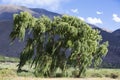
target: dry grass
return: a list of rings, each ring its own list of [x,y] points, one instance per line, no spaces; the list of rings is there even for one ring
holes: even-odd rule
[[[2,78],[1,76],[0,80],[120,80],[120,79],[116,79],[106,78],[33,78],[19,77],[4,77]]]
[[[87,72],[86,78],[36,78],[32,72],[32,69],[29,68],[27,64],[25,67],[23,68],[29,72],[25,72],[17,73],[17,66],[15,66],[19,63],[10,63],[6,62],[8,63],[0,63],[0,80],[120,80],[120,69],[101,69],[95,70],[97,69],[93,70],[95,69],[89,69]],[[119,76],[115,79],[113,79],[114,76]]]

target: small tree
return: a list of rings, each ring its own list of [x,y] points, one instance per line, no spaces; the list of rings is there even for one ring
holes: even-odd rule
[[[13,30],[10,35],[10,36],[13,42],[16,38],[18,38],[23,41],[24,41],[24,37],[26,41],[27,39],[25,47],[22,52],[21,52],[19,65],[18,70],[22,68],[25,63],[30,60],[31,60],[30,64],[35,67],[35,72],[42,76],[47,77],[48,77],[58,68],[60,68],[64,73],[67,68],[68,65],[71,65],[75,67],[73,68],[79,69],[79,73],[78,76],[82,76],[82,74],[84,74],[87,68],[93,63],[97,66],[101,61],[103,56],[107,53],[108,49],[107,50],[108,43],[106,42],[102,44],[101,42],[102,38],[99,34],[100,32],[97,30],[93,29],[88,25],[86,23],[75,17],[64,15],[61,17],[54,17],[54,19],[52,20],[45,16],[41,16],[40,18],[35,18],[28,13],[26,12],[22,12],[19,14],[15,14],[14,17],[14,25]],[[69,50],[69,54],[67,54],[67,50]],[[25,36],[26,34],[26,38]]]

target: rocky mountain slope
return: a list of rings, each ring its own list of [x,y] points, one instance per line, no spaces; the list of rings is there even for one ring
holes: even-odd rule
[[[27,11],[33,15],[33,16],[38,17],[44,14],[45,15],[51,18],[53,18],[55,16],[61,16],[60,14],[48,11],[44,9],[34,8],[27,8],[22,6],[6,5],[1,5],[0,8],[0,55],[11,56],[13,56],[18,57],[21,50],[23,49],[24,45],[25,44],[18,42],[16,39],[15,44],[11,45],[10,44],[10,40],[9,35],[12,30],[13,22],[12,24],[13,20],[12,20],[13,18],[13,14],[18,13],[22,11]],[[94,25],[90,24],[88,25],[93,26],[91,27],[95,28],[101,31],[101,35],[103,36],[103,41],[109,41],[109,51],[105,58],[103,59],[105,63],[108,63],[114,65],[120,65],[120,30],[117,30],[111,33],[104,30]]]

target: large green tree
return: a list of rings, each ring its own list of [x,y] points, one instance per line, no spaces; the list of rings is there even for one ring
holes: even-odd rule
[[[65,72],[68,67],[68,66],[72,66],[79,71],[78,76],[82,76],[82,74],[84,74],[87,68],[91,66],[91,64],[95,64],[93,65],[98,66],[107,52],[108,50],[107,48],[108,44],[107,42],[101,43],[102,39],[101,35],[98,34],[101,33],[97,30],[93,29],[87,24],[81,20],[75,17],[64,15],[61,17],[55,17],[52,19],[49,18],[45,16],[41,16],[40,18],[36,18],[34,17],[30,14],[26,12],[22,12],[19,14],[15,14],[14,17],[14,25],[13,30],[10,35],[10,36],[13,42],[16,38],[18,38],[22,41],[27,40],[24,42],[26,42],[25,46],[22,52],[21,52],[19,65],[18,69],[20,69],[25,65],[27,61],[30,61],[31,66],[34,66],[35,72],[42,76],[47,77],[48,77],[58,68],[60,68],[65,74]]]

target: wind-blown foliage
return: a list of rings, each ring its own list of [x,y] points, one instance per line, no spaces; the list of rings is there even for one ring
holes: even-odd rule
[[[31,61],[30,65],[35,67],[35,72],[39,74],[40,76],[49,77],[50,77],[52,73],[54,73],[59,67],[65,74],[68,67],[69,66],[73,66],[74,68],[79,70],[78,76],[82,76],[82,74],[84,74],[87,68],[91,66],[91,64],[93,64],[97,67],[100,63],[103,57],[104,57],[108,50],[107,48],[108,44],[107,42],[103,43],[102,42],[101,43],[102,39],[101,35],[98,34],[101,33],[97,30],[91,28],[91,27],[81,20],[75,17],[64,15],[61,17],[54,17],[53,21],[49,18],[45,16],[41,16],[40,18],[35,18],[28,13],[26,12],[22,12],[19,14],[15,14],[14,17],[14,25],[13,30],[10,35],[10,36],[13,42],[16,38],[18,38],[23,41],[27,39],[25,47],[21,53],[20,57],[20,61],[18,69],[20,69],[25,65],[27,61],[31,60]],[[65,76],[67,74],[63,75]],[[68,53],[69,51],[69,55]]]

